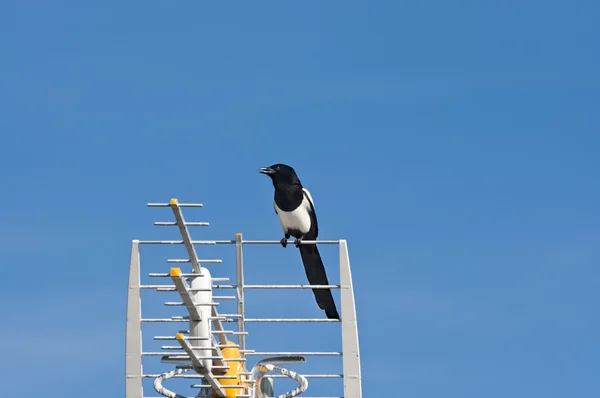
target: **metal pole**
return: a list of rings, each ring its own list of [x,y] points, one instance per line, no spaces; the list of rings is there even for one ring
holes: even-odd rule
[[[142,366],[141,315],[140,276],[140,268],[139,241],[135,240],[132,242],[129,275],[129,283],[127,309],[126,338],[126,398],[142,398],[143,394],[142,376],[143,370]]]
[[[341,300],[342,345],[343,357],[344,393],[344,398],[362,398],[362,392],[359,346],[357,322],[351,272],[347,244],[345,240],[341,240],[339,247],[340,270]]]
[[[184,218],[180,208],[181,206],[176,198],[172,198],[170,201],[170,205],[176,219],[176,224],[179,228],[180,232],[194,271],[195,273],[202,274],[201,266],[198,259],[191,237]]]
[[[244,283],[243,260],[243,254],[242,233],[235,234],[236,260],[236,281],[238,312],[239,316],[238,321],[238,332],[245,332],[244,294]],[[239,349],[241,350],[245,350],[245,334],[240,334],[238,338]],[[245,358],[245,352],[242,351],[241,356]]]

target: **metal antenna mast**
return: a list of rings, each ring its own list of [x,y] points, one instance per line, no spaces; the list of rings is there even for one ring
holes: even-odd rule
[[[191,207],[202,208],[202,204],[180,203],[175,197],[167,203],[148,203],[149,207],[171,208],[175,221],[153,223],[158,226],[177,226],[182,240],[133,240],[130,259],[126,335],[126,398],[151,398],[144,393],[143,379],[154,379],[153,389],[164,398],[187,398],[172,391],[163,385],[169,379],[195,379],[200,382],[190,386],[198,390],[196,397],[251,398],[274,397],[274,378],[288,378],[297,382],[297,388],[276,397],[287,398],[298,396],[316,398],[311,390],[312,397],[304,395],[309,387],[309,379],[343,379],[343,398],[362,398],[359,346],[354,295],[346,240],[303,241],[302,244],[339,245],[340,285],[301,285],[245,284],[243,251],[246,245],[280,245],[280,240],[244,240],[241,234],[236,234],[234,240],[192,240],[188,226],[209,226],[208,222],[187,222],[181,209]],[[282,292],[291,289],[327,289],[340,289],[341,320],[321,318],[248,318],[244,292],[249,289],[275,289]],[[246,323],[283,323],[292,328],[299,323],[334,323],[341,322],[341,351],[332,352],[318,351],[281,352],[275,351],[254,351],[246,348]],[[149,277],[170,280],[169,284],[141,284],[140,248],[146,245],[184,245],[188,259],[167,259],[169,263],[191,264],[191,272],[187,273],[176,267],[164,272],[147,273]],[[232,245],[235,250],[235,284],[227,285],[214,282],[226,282],[230,278],[214,278],[206,266],[223,262],[218,259],[200,259],[195,247],[203,245]],[[163,303],[169,308],[177,307],[186,309],[187,316],[172,316],[164,318],[142,318],[142,290],[177,293],[181,301]],[[172,341],[178,345],[162,346],[160,351],[144,351],[142,345],[142,325],[149,323],[186,323],[189,330],[178,330],[171,335],[152,337],[157,341]],[[342,370],[332,374],[301,374],[280,366],[287,364],[304,364],[307,356],[323,356],[342,357]],[[160,373],[144,373],[145,357],[160,357],[160,363],[170,364],[171,369]],[[219,306],[223,300],[235,300],[237,314],[220,314]],[[235,291],[235,296],[216,296],[214,290],[229,289]],[[238,330],[230,330],[225,327],[226,322],[236,324]],[[262,357],[249,368],[251,357]],[[156,309],[150,302],[148,310]],[[228,339],[235,336],[237,343]]]

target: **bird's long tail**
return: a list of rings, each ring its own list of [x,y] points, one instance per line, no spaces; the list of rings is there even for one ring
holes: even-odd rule
[[[321,257],[317,247],[315,244],[307,244],[303,245],[300,245],[299,249],[309,283],[312,285],[328,285],[329,283]],[[326,312],[326,316],[330,319],[340,319],[332,294],[330,289],[312,289],[316,299],[318,306]]]

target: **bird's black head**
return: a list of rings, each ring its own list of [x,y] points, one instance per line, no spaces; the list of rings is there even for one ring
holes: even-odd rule
[[[268,167],[259,168],[260,173],[268,175],[273,181],[273,185],[282,184],[300,184],[299,180],[294,169],[288,165],[282,164],[275,164]]]

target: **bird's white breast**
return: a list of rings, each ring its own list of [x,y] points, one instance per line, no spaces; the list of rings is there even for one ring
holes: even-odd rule
[[[303,233],[310,231],[311,221],[309,212],[310,210],[310,203],[305,195],[300,206],[291,212],[287,212],[283,211],[277,207],[277,204],[273,204],[277,213],[284,232],[287,232],[291,230],[297,230]]]

